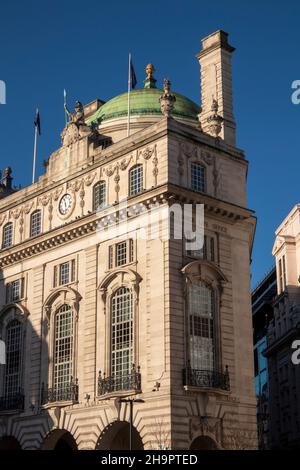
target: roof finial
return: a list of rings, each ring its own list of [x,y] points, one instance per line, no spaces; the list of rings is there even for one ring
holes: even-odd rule
[[[146,79],[144,81],[144,88],[156,88],[155,82],[156,84],[156,80],[153,76],[153,72],[155,71],[155,68],[153,64],[149,63],[146,67],[145,72],[146,70],[147,75]]]
[[[173,111],[175,102],[176,102],[176,98],[174,94],[171,93],[171,84],[169,80],[165,79],[164,80],[164,92],[159,99],[161,107],[161,111],[164,116],[170,117]]]
[[[218,114],[218,103],[216,99],[212,95],[212,102],[211,109],[212,113],[207,119],[208,125],[209,123],[209,128],[210,134],[217,138],[221,132],[222,128],[223,117]]]

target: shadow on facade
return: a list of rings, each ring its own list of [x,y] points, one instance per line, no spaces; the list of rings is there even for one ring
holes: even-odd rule
[[[64,429],[58,429],[60,430],[55,430],[49,433],[46,437],[41,447],[41,450],[50,450],[67,451],[78,450],[77,445],[75,440],[71,433]]]
[[[190,446],[190,450],[218,450],[218,447],[214,440],[208,436],[199,436],[192,442]]]
[[[130,450],[130,424],[126,421],[115,421],[115,422],[107,426],[102,432],[100,436],[96,445],[96,450]],[[143,445],[142,440],[139,433],[136,428],[132,425],[131,434],[132,443],[131,450],[143,450]]]
[[[22,448],[19,442],[15,437],[11,436],[5,436],[1,438],[0,439],[0,451],[5,450],[21,450]]]

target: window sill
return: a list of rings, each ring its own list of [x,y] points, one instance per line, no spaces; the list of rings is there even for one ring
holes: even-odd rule
[[[49,409],[55,407],[64,407],[71,406],[79,403],[77,402],[79,401],[69,400],[62,401],[64,400],[61,401],[49,402],[42,405],[41,408],[44,409]]]
[[[193,393],[202,393],[200,392],[207,393],[215,393],[226,396],[229,396],[231,392],[230,390],[225,390],[221,388],[208,387],[192,386],[186,385],[184,386],[183,387],[184,391],[190,392]]]
[[[135,395],[143,393],[139,390],[132,389],[130,390],[123,390],[111,392],[108,392],[102,395],[98,395],[97,398],[97,400],[101,400],[99,401],[106,400],[112,398],[116,398],[121,397],[119,398],[126,397]]]

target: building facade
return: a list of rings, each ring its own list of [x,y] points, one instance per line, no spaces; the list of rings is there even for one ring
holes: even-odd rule
[[[253,289],[252,294],[253,335],[254,355],[255,388],[257,401],[257,412],[258,438],[259,448],[264,450],[269,448],[269,381],[267,360],[264,354],[267,344],[267,329],[268,323],[272,321],[274,316],[273,307],[273,301],[277,293],[276,267],[274,266],[266,275],[260,283]]]
[[[0,199],[1,250],[0,255],[0,332],[6,343],[6,366],[1,366],[0,433],[2,446],[27,449],[77,448],[82,449],[240,449],[256,447],[256,404],[254,388],[250,283],[250,259],[255,223],[252,210],[247,209],[246,194],[247,160],[235,142],[235,123],[232,109],[231,56],[234,48],[229,45],[226,32],[218,31],[202,40],[202,50],[197,56],[201,69],[202,108],[187,98],[170,90],[170,83],[165,80],[163,89],[157,88],[151,64],[147,66],[144,87],[130,93],[131,122],[129,134],[127,92],[106,102],[96,100],[83,107],[79,101],[62,134],[62,146],[46,161],[46,173],[34,184]],[[184,206],[204,205],[204,246],[199,249],[189,249],[184,237],[175,235],[175,227]],[[172,217],[157,217],[165,208]]]
[[[268,361],[269,383],[269,426],[270,448],[275,449],[299,448],[300,442],[300,366],[292,362],[293,351],[292,347],[293,341],[300,339],[300,314],[299,261],[300,249],[299,245],[300,223],[300,206],[296,205],[277,229],[273,252],[276,260],[277,284],[277,294],[273,303],[274,316],[268,325],[267,338],[267,347],[265,351],[265,355]]]

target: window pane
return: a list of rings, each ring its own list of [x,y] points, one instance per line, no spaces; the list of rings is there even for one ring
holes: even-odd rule
[[[105,206],[106,204],[106,185],[105,181],[100,181],[94,186],[93,199],[93,210],[97,210]]]
[[[58,311],[55,317],[55,334],[54,357],[54,380],[53,385],[55,389],[61,389],[70,384],[72,375],[73,357],[73,315],[71,307],[67,305],[63,305]]]
[[[5,248],[12,246],[13,240],[13,227],[12,223],[9,223],[5,225],[3,229],[3,238],[2,247]]]
[[[141,192],[143,189],[143,166],[141,165],[136,165],[130,172],[130,182],[129,180],[130,188],[130,195],[134,195]]]
[[[194,191],[203,192],[205,191],[205,168],[201,165],[197,163],[192,163],[191,166],[191,187]]]
[[[60,266],[60,284],[62,285],[66,284],[70,282],[70,262],[65,262],[67,263],[62,263]]]
[[[38,210],[34,212],[31,217],[31,228],[30,235],[32,236],[36,236],[40,234],[41,232],[41,212],[42,211]]]
[[[213,309],[214,305],[214,298],[212,289],[211,289],[203,283],[199,283],[191,286],[189,292],[189,318],[190,340],[190,360],[192,369],[207,370],[214,370],[215,364],[214,330],[214,313]]]
[[[6,336],[6,360],[5,383],[5,389],[4,387],[5,396],[10,396],[20,392],[21,380],[21,362],[22,342],[21,331],[22,333],[21,323],[17,320],[13,320],[7,325]]]
[[[111,375],[116,376],[121,376],[128,375],[131,370],[133,360],[133,318],[132,295],[130,289],[123,287],[118,289],[112,299],[112,329],[111,348],[112,352],[111,363]]]
[[[125,241],[116,245],[116,265],[119,266],[126,264],[127,260],[127,242]]]

